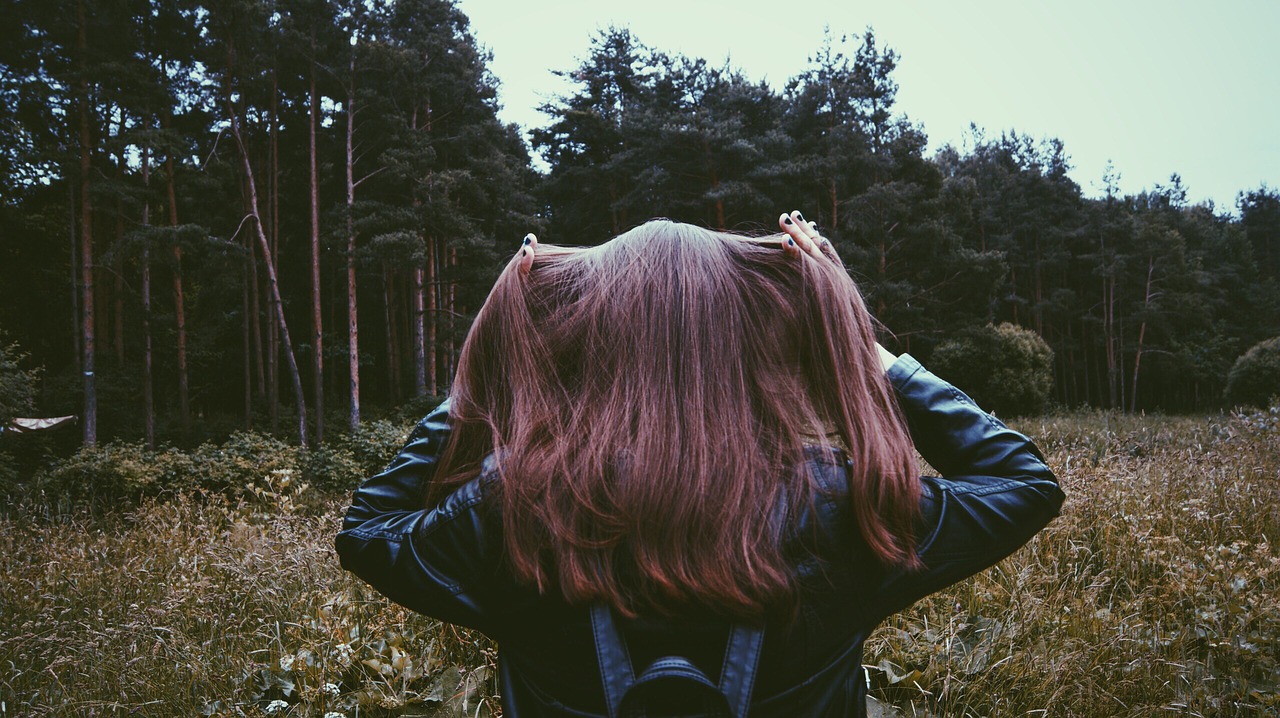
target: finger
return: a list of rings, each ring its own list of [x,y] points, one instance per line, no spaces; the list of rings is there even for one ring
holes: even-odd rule
[[[804,220],[802,216],[801,218],[800,225],[804,232],[816,243],[820,244],[823,239],[819,230],[816,222]]]
[[[799,257],[802,250],[800,246],[795,240],[791,228],[788,224],[791,220],[785,213],[779,216],[779,227],[788,235],[783,242],[783,248],[789,257]]]
[[[821,258],[822,256],[815,241],[806,231],[808,225],[799,211],[793,211],[790,215],[784,214],[780,221],[780,225],[785,233],[796,242],[799,248],[814,258]]]
[[[811,221],[806,223],[811,236],[818,246],[819,251],[826,253],[829,251],[834,252],[834,247],[828,238],[823,237],[816,223]]]
[[[523,274],[528,274],[532,267],[537,244],[537,239],[535,235],[531,233],[526,235],[522,243],[518,265],[518,270]]]

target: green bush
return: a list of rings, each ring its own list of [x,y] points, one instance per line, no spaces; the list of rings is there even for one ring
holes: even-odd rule
[[[299,469],[299,448],[273,436],[251,432],[240,431],[234,433],[222,444],[203,443],[190,453],[194,474],[194,483],[172,474],[169,486],[180,489],[200,487],[234,496],[249,488],[258,480],[274,471],[284,470],[295,471]]]
[[[22,416],[33,410],[40,373],[39,369],[23,369],[22,365],[29,357],[16,343],[10,342],[4,332],[0,330],[0,427],[16,416]]]
[[[1229,404],[1266,407],[1272,397],[1280,396],[1280,337],[1275,337],[1258,343],[1236,360],[1228,375],[1225,396]]]
[[[328,494],[344,494],[353,490],[362,480],[381,471],[405,443],[409,428],[386,420],[369,422],[332,442],[306,450],[275,437],[253,432],[235,432],[223,443],[204,443],[191,450],[172,448],[150,451],[138,442],[111,442],[80,450],[37,475],[30,488],[75,503],[135,502],[141,497],[203,491],[240,499],[259,496],[264,488],[292,476],[291,491],[305,485]],[[22,493],[16,474],[7,468],[8,457],[0,454],[0,493]]]
[[[958,338],[939,345],[931,356],[930,369],[967,393],[984,409],[1002,415],[1016,416],[1040,413],[1047,408],[1053,388],[1053,351],[1036,332],[1008,323],[965,331]]]
[[[91,501],[113,502],[120,499],[135,500],[144,495],[152,495],[159,492],[164,474],[161,464],[155,460],[155,455],[138,442],[113,442],[105,444],[83,448],[35,479],[36,487],[50,497],[74,502]]]
[[[377,420],[363,423],[355,430],[342,436],[337,443],[338,447],[350,453],[360,468],[362,478],[378,473],[384,468],[404,446],[413,423],[422,417],[418,417],[405,424],[384,420]]]

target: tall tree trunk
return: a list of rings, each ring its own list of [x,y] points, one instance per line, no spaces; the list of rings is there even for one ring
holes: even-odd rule
[[[354,204],[355,187],[354,170],[354,93],[355,52],[353,47],[350,64],[351,80],[348,87],[347,122],[345,143],[346,161],[346,220],[347,248],[346,254],[347,294],[349,425],[352,430],[358,429],[360,421],[360,391],[357,292],[355,255]]]
[[[244,426],[246,430],[252,430],[252,347],[251,314],[253,310],[249,296],[256,271],[252,241],[246,237],[245,242],[247,252],[242,269],[242,309],[243,319],[242,324],[243,346],[243,386]]]
[[[252,341],[252,366],[256,380],[256,395],[260,398],[265,397],[265,369],[261,314],[259,280],[255,249],[252,241],[246,241],[247,257],[247,273],[245,277],[248,283],[247,294],[250,300],[246,318],[249,322],[249,330]]]
[[[176,331],[176,344],[180,418],[184,442],[189,439],[191,430],[185,311],[185,297],[182,266],[182,250],[175,238],[171,245],[171,253],[173,260],[172,284],[173,288]],[[167,188],[168,219],[171,228],[178,228],[179,220],[175,185],[173,156],[170,152],[165,161]],[[169,124],[169,115],[167,112],[163,126],[167,128]]]
[[[84,0],[77,2],[78,44],[81,65],[78,92],[79,110],[80,226],[81,302],[82,371],[83,383],[83,441],[86,446],[94,446],[97,442],[97,412],[95,366],[95,324],[94,305],[92,209],[90,189],[92,138],[90,116],[90,101],[87,77],[87,15]]]
[[[113,326],[112,342],[117,368],[123,368],[125,362],[124,325],[124,264],[121,250],[123,246],[125,226],[123,198],[117,195],[113,243],[116,250],[112,261],[113,269],[113,310],[112,314]],[[123,182],[125,161],[122,150],[118,155],[117,181]],[[118,131],[122,135],[125,131],[122,111]]]
[[[448,346],[448,366],[444,382],[446,384],[451,384],[455,369],[457,356],[456,341],[456,320],[457,316],[456,299],[456,271],[452,271],[457,265],[457,254],[455,246],[448,249],[448,263],[450,279],[448,286],[448,306],[447,313],[450,329],[447,340]]]
[[[270,194],[271,233],[270,252],[273,262],[278,260],[280,220],[280,204],[279,123],[278,100],[279,94],[277,77],[273,67],[271,110],[271,169]],[[272,433],[277,433],[279,429],[279,340],[277,324],[269,320],[266,324],[267,330],[267,355],[265,365],[270,426]],[[267,293],[268,317],[274,317],[276,313],[274,295]]]
[[[413,356],[415,375],[415,396],[421,397],[427,394],[427,378],[428,368],[426,363],[425,346],[425,289],[424,282],[425,270],[420,267],[414,267],[412,271],[413,285],[412,297],[413,309],[412,325],[413,335]]]
[[[1130,412],[1136,412],[1136,406],[1138,390],[1140,365],[1144,349],[1145,330],[1147,325],[1147,313],[1150,308],[1153,297],[1154,255],[1149,255],[1148,270],[1144,300],[1144,315],[1140,327],[1134,361],[1134,366],[1131,385]]]
[[[71,328],[70,335],[72,339],[75,371],[77,375],[81,375],[83,356],[81,345],[82,341],[80,295],[80,249],[78,203],[76,195],[77,182],[68,182],[68,239],[70,275]]]
[[[1103,305],[1104,317],[1103,325],[1107,371],[1108,395],[1108,408],[1121,407],[1119,388],[1119,369],[1116,351],[1116,345],[1114,319],[1114,299],[1115,279],[1114,274],[1103,279],[1104,301]]]
[[[319,109],[315,61],[310,64],[309,85],[309,180],[312,305],[313,398],[315,410],[315,439],[317,443],[323,441],[323,397],[324,391],[322,310],[320,280],[319,206],[318,187],[317,148],[316,138]],[[315,37],[312,33],[312,56],[315,56]]]
[[[428,372],[434,373],[434,368],[427,365],[425,339],[425,271],[422,265],[427,261],[424,256],[424,262],[415,264],[412,270],[412,311],[411,324],[413,340],[412,349],[412,357],[414,373],[414,393],[417,398],[426,395],[428,381],[427,376]],[[418,132],[418,110],[416,103],[411,116],[411,130]],[[421,202],[415,191],[413,199],[415,212],[419,209]],[[426,241],[424,236],[424,247],[430,246]],[[434,375],[430,381],[434,384]]]
[[[387,365],[388,393],[392,403],[398,403],[400,398],[399,377],[400,369],[397,349],[394,304],[393,275],[385,260],[382,264],[384,295],[384,307]]]
[[[144,231],[145,241],[142,254],[142,275],[141,284],[143,311],[142,321],[143,333],[143,388],[145,441],[148,449],[154,449],[154,436],[155,432],[151,320],[152,312],[151,304],[150,235],[145,233],[150,221],[150,157],[149,146],[143,146],[142,151],[142,164],[141,168],[144,187],[144,195],[141,221]]]
[[[425,283],[424,291],[426,300],[426,328],[424,364],[429,372],[428,387],[431,394],[438,395],[439,379],[437,348],[439,317],[438,289],[439,285],[436,261],[437,243],[434,237],[427,237]]]
[[[291,375],[297,407],[299,440],[303,446],[309,445],[308,436],[306,402],[299,371],[283,310],[275,264],[269,253],[269,243],[264,226],[260,219],[259,205],[256,183],[247,147],[244,143],[237,112],[231,100],[230,78],[232,74],[234,50],[229,41],[228,48],[227,77],[224,81],[224,99],[230,122],[230,129],[240,155],[242,168],[246,178],[253,228],[260,248],[263,253],[270,288],[277,311],[276,316],[284,346],[284,351]]]
[[[170,247],[174,265],[172,279],[176,328],[176,343],[178,378],[180,421],[184,440],[189,438],[191,427],[189,396],[189,378],[187,354],[187,340],[185,310],[185,296],[182,263],[182,251],[176,239]],[[173,162],[171,157],[166,159],[168,174],[168,185],[167,189],[170,226],[175,228],[179,225],[173,175]]]

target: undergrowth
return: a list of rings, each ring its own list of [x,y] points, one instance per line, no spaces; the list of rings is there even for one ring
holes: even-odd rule
[[[1207,418],[1140,417],[1092,412],[1025,420],[1016,426],[1037,438],[1069,495],[1062,516],[1025,548],[989,571],[921,601],[873,634],[865,651],[877,714],[889,716],[1265,716],[1280,711],[1280,415],[1274,411]],[[0,716],[318,716],[497,715],[495,646],[481,636],[414,615],[391,604],[339,569],[332,547],[343,504],[308,487],[304,470],[267,467],[242,495],[202,492],[149,497],[134,509],[93,513],[57,509],[51,501],[11,503],[0,517]]]

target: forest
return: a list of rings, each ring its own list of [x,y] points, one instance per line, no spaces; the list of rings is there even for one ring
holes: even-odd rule
[[[805,70],[777,89],[726,66],[648,46],[626,28],[610,28],[584,40],[581,65],[560,70],[572,89],[545,104],[546,126],[524,129],[499,121],[500,87],[486,67],[490,55],[451,0],[17,0],[0,5],[0,333],[5,371],[29,382],[0,401],[0,418],[75,414],[83,444],[122,439],[185,446],[252,428],[312,446],[374,418],[421,409],[446,391],[462,338],[494,279],[527,231],[555,244],[593,245],[656,216],[734,231],[765,232],[781,211],[800,208],[831,238],[885,329],[885,344],[928,361],[938,346],[991,325],[1009,323],[1034,331],[1052,349],[1053,403],[1134,412],[1199,412],[1223,407],[1228,371],[1248,348],[1280,333],[1280,190],[1242,187],[1235,208],[1192,203],[1179,175],[1132,196],[1117,190],[1120,167],[1100,178],[1103,196],[1087,197],[1071,176],[1069,147],[1030,128],[996,133],[972,126],[963,144],[928,151],[927,129],[896,110],[895,51],[872,31],[828,36]]]

